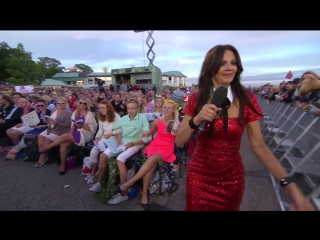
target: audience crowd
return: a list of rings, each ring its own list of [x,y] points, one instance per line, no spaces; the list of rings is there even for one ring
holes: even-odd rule
[[[15,160],[24,154],[27,147],[26,139],[32,136],[37,147],[38,157],[34,168],[44,167],[48,160],[50,153],[54,148],[59,147],[60,164],[59,175],[65,175],[67,171],[67,159],[73,145],[84,146],[92,141],[92,148],[89,155],[91,170],[84,178],[90,186],[89,191],[100,193],[109,158],[116,158],[120,181],[117,192],[107,203],[116,204],[128,200],[127,189],[139,179],[143,179],[143,185],[141,203],[145,208],[148,204],[147,197],[148,188],[157,163],[162,161],[170,163],[175,172],[181,167],[174,154],[175,148],[174,141],[176,129],[167,130],[170,121],[181,122],[183,118],[183,110],[188,100],[188,95],[196,90],[196,86],[183,88],[167,86],[159,91],[150,83],[143,85],[120,84],[113,86],[96,88],[66,87],[35,87],[33,92],[29,93],[14,92],[14,85],[6,84],[0,85],[0,153],[6,153],[5,160]],[[278,86],[269,84],[258,87],[249,87],[250,90],[269,102],[276,101],[293,104],[315,116],[320,116],[320,78],[315,72],[307,71],[299,78],[281,82]],[[136,174],[130,178],[124,162],[139,151],[142,151],[148,159]],[[21,117],[34,111],[39,119],[38,124],[28,126],[24,125]],[[188,148],[188,155],[191,156],[196,143],[194,135],[189,141]],[[112,146],[113,141],[118,148],[114,150]]]
[[[70,150],[73,145],[84,146],[92,141],[92,147],[89,158],[91,169],[85,179],[90,186],[89,191],[100,192],[103,178],[110,158],[116,158],[122,188],[109,200],[108,204],[116,204],[128,199],[127,194],[128,184],[130,180],[125,164],[126,160],[139,151],[145,153],[147,160],[140,169],[133,181],[143,178],[143,187],[141,205],[147,206],[147,190],[157,162],[165,161],[173,165],[173,171],[177,171],[181,167],[174,154],[175,149],[174,140],[175,129],[167,130],[169,123],[173,121],[179,123],[183,117],[182,111],[188,100],[188,94],[196,90],[194,87],[184,88],[177,88],[167,87],[155,94],[157,90],[152,84],[148,83],[144,88],[127,84],[125,88],[120,86],[104,88],[56,87],[36,87],[32,93],[22,93],[13,91],[14,86],[8,84],[0,86],[0,153],[6,153],[5,160],[12,160],[19,159],[28,147],[25,140],[33,135],[37,148],[38,158],[34,166],[36,168],[45,167],[51,151],[58,146],[60,158],[59,175],[65,175],[67,171],[67,160],[69,156]],[[26,126],[21,117],[34,111],[40,120],[37,124]],[[112,145],[114,142],[118,148],[115,151]],[[27,153],[27,161],[29,157]]]
[[[269,84],[264,85],[257,88],[250,88],[255,92],[261,96],[261,98],[267,99],[270,104],[273,101],[278,101],[286,103],[293,104],[299,108],[309,112],[312,115],[316,116],[320,116],[320,77],[316,73],[311,71],[304,72],[300,78],[296,78],[291,81],[285,81],[281,82],[278,86]]]

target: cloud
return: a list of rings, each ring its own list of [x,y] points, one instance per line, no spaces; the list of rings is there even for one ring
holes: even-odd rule
[[[309,69],[318,66],[320,59],[320,31],[314,31],[154,31],[153,36],[155,42],[153,49],[156,56],[154,62],[163,72],[173,70],[180,71],[189,77],[197,77],[203,60],[207,52],[217,44],[230,44],[235,46],[240,53],[245,71],[242,76],[258,75],[292,70]],[[100,71],[104,67],[111,69],[124,67],[148,65],[149,61],[146,56],[149,49],[146,44],[147,32],[136,33],[132,31],[1,31],[1,39],[14,48],[18,43],[23,43],[26,50],[33,52],[33,58],[44,57],[50,57],[59,60],[64,67],[70,67],[77,63],[83,63],[89,65],[96,71]]]

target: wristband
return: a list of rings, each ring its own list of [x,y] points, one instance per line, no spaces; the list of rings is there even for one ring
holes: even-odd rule
[[[192,117],[189,121],[189,125],[191,129],[197,129],[198,127],[199,126],[195,125],[193,121],[194,117]]]
[[[286,177],[281,179],[280,178],[280,183],[281,187],[285,187],[285,186],[289,185],[289,184],[294,182],[292,178],[293,177]]]

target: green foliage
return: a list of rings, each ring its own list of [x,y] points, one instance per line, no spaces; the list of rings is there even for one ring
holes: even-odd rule
[[[40,57],[38,63],[37,61],[38,67],[38,73],[40,76],[40,78],[50,78],[56,74],[59,73],[64,72],[65,68],[61,66],[61,62],[60,61],[53,58],[45,57]]]
[[[20,43],[14,48],[10,47],[6,42],[0,42],[0,81],[4,81],[9,83],[19,85],[26,85],[30,84],[35,85],[40,85],[46,79],[50,78],[57,73],[65,72],[65,67],[63,67],[60,61],[56,59],[48,57],[39,57],[37,62],[32,59],[32,53],[25,50],[25,49],[22,43]],[[83,64],[75,64],[75,67],[82,69],[84,73],[89,73],[94,72],[90,66]]]
[[[10,75],[10,74],[5,71],[7,70],[5,70],[10,58],[12,50],[10,46],[5,42],[1,42],[0,45],[0,81],[4,81],[11,76]]]
[[[74,67],[77,68],[81,69],[82,71],[88,74],[94,72],[91,67],[85,64],[75,64]]]
[[[108,174],[104,176],[103,182],[102,185],[102,189],[100,194],[100,198],[103,203],[106,203],[114,194],[114,187],[116,183],[117,177],[119,173],[118,166],[117,168],[117,163],[115,158],[111,158],[108,162]]]

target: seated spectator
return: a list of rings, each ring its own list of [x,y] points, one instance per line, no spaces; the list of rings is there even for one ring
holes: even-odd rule
[[[2,147],[7,147],[7,146],[12,145],[10,138],[6,135],[6,131],[9,129],[22,122],[21,117],[23,113],[22,109],[19,106],[19,99],[23,97],[24,96],[20,93],[16,92],[12,94],[12,95],[14,103],[13,107],[8,106],[11,110],[9,114],[5,114],[7,115],[4,119],[0,119],[0,138],[8,138],[10,143],[10,145],[7,141],[6,146],[3,146],[1,145],[0,152],[3,152],[7,150]],[[1,140],[1,144],[4,144],[2,141]]]
[[[127,170],[125,164],[128,158],[137,153],[141,149],[143,148],[145,144],[149,142],[149,138],[143,136],[143,132],[149,133],[150,129],[149,124],[146,117],[143,115],[138,113],[138,102],[133,99],[129,99],[127,102],[128,115],[123,116],[120,120],[114,124],[113,129],[113,134],[117,139],[117,134],[122,133],[121,144],[119,141],[118,144],[124,145],[125,149],[122,153],[118,154],[113,153],[107,148],[100,156],[99,162],[98,177],[98,182],[91,188],[88,190],[95,192],[100,192],[103,179],[106,169],[109,158],[117,157],[117,164],[119,169],[120,175],[120,183],[123,184],[126,182],[127,174]],[[127,200],[128,198],[127,194],[125,191],[121,194],[118,194],[112,197],[108,202],[108,204],[116,204]]]
[[[142,106],[144,110],[145,113],[150,113],[154,111],[154,103],[151,103],[146,95],[143,95],[142,98]]]
[[[142,95],[138,95],[137,94],[136,99],[138,103],[138,113],[145,113],[145,110],[143,106],[142,107],[143,100]]]
[[[50,144],[60,136],[66,133],[70,132],[71,124],[71,117],[72,113],[71,111],[67,109],[67,104],[68,104],[65,98],[61,97],[57,97],[57,110],[55,111],[51,114],[49,120],[48,118],[44,118],[44,120],[48,126],[49,127],[38,136],[38,145],[39,149],[41,149],[49,145]],[[39,161],[35,164],[36,169],[37,168],[44,166],[48,159],[47,157],[49,152],[45,152],[40,155]]]
[[[28,126],[25,126],[22,122],[18,124],[11,128],[6,131],[7,136],[11,139],[14,146],[18,144],[22,135],[31,130],[32,130],[32,127]],[[22,112],[22,116],[27,114],[35,110],[34,107],[30,104],[28,100],[24,98],[20,98],[19,101],[19,107],[20,107]]]
[[[54,112],[56,110],[56,106],[52,103],[52,99],[47,95],[43,95],[42,97],[41,95],[41,99],[45,100],[47,104],[47,108],[52,112]]]
[[[91,105],[91,101],[87,98],[83,98],[79,100],[79,101],[77,110],[72,114],[71,119],[72,121],[71,130],[69,133],[65,133],[57,137],[53,142],[46,146],[39,148],[39,154],[45,153],[49,151],[56,146],[60,146],[60,157],[61,161],[60,168],[60,172],[59,170],[60,175],[64,175],[66,172],[66,162],[67,158],[68,150],[71,144],[75,143],[81,146],[83,146],[87,143],[93,139],[97,129],[97,123],[94,116],[90,110]]]
[[[39,100],[40,97],[36,95],[31,95],[29,96],[30,104],[32,104],[32,106],[36,105],[38,100]]]
[[[158,96],[154,99],[155,103],[153,110],[154,113],[162,113],[163,109],[164,101],[161,96]]]
[[[4,119],[9,115],[11,111],[14,107],[14,103],[10,95],[5,94],[1,94],[0,97],[0,119]]]
[[[127,110],[125,105],[123,101],[120,93],[116,93],[114,96],[114,101],[111,101],[111,103],[115,111],[116,112],[121,116],[125,116],[123,115],[127,114]]]
[[[91,163],[91,167],[92,171],[91,174],[86,177],[87,183],[91,185],[94,181],[94,177],[97,171],[97,167],[99,152],[103,152],[107,149],[106,148],[103,142],[107,139],[111,138],[115,138],[112,135],[112,128],[114,124],[114,123],[118,122],[121,118],[114,110],[112,106],[108,100],[102,100],[99,104],[99,111],[97,115],[99,129],[95,137],[94,147],[91,149],[90,154],[89,160]]]
[[[78,97],[76,93],[73,93],[71,96],[71,97],[68,102],[70,108],[72,108],[73,104],[78,101]]]
[[[92,112],[93,112],[95,117],[98,115],[99,111],[98,103],[98,99],[97,97],[93,97],[91,100],[92,104]]]
[[[171,163],[175,161],[176,157],[174,153],[175,143],[175,134],[177,129],[167,132],[168,121],[172,120],[179,121],[178,104],[171,100],[167,100],[163,107],[163,116],[155,120],[152,124],[150,135],[152,136],[157,130],[158,133],[151,142],[145,150],[145,154],[147,155],[148,159],[142,166],[134,177],[128,181],[123,183],[118,187],[117,192],[124,194],[137,180],[143,178],[143,188],[142,193],[141,204],[146,210],[148,206],[148,189],[154,171],[158,162],[165,161]]]
[[[45,100],[39,99],[36,105],[33,106],[37,108],[36,109],[40,122],[35,126],[31,126],[31,130],[25,133],[28,134],[37,134],[43,132],[47,127],[46,123],[44,121],[43,116],[48,115],[46,116],[50,116],[51,112],[48,108],[47,110],[47,105]],[[5,158],[7,160],[15,160],[20,150],[26,148],[26,144],[24,142],[23,136],[22,138],[18,144],[13,148],[11,149]]]

